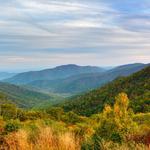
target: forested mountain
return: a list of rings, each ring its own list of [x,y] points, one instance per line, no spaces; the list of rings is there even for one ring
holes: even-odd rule
[[[104,69],[99,67],[85,66],[70,65],[72,64],[68,65],[66,65],[55,67],[57,68],[43,70],[39,71],[34,71],[22,73],[18,74],[15,76],[9,79],[5,80],[7,82],[17,84],[25,84],[33,81],[40,80],[53,80],[66,78],[71,76],[80,74],[85,73],[102,72],[104,71]]]
[[[98,73],[94,73],[82,74],[74,76],[69,77],[64,79],[54,80],[39,80],[28,83],[28,85],[33,87],[38,88],[42,90],[51,91],[58,93],[66,93],[77,94],[79,93],[88,91],[101,86],[111,81],[120,76],[127,76],[142,69],[148,65],[142,64],[138,64],[138,63],[136,64],[132,64],[120,66],[110,70],[104,72]]]
[[[26,108],[33,107],[33,106],[43,104],[48,102],[50,104],[54,103],[54,101],[55,101],[57,97],[56,98],[53,94],[52,96],[42,93],[34,91],[18,86],[6,83],[0,82],[0,103],[5,103],[10,102],[15,104],[19,106],[20,107]]]
[[[123,92],[127,93],[131,102],[130,105],[136,113],[137,112],[149,112],[150,110],[150,66],[149,66],[144,69],[128,77],[121,77],[100,88],[97,89],[82,95],[74,97],[63,104],[62,106],[66,111],[70,111],[71,110],[79,114],[90,116],[89,115],[102,111],[104,107],[104,105],[108,104],[112,105],[114,103],[114,99],[117,94],[121,92]]]
[[[4,72],[0,72],[0,80],[4,80],[5,79],[10,78],[16,75],[16,73],[10,73]]]

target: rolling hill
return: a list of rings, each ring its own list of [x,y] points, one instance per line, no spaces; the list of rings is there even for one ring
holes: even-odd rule
[[[101,112],[103,109],[104,105],[108,104],[113,105],[115,96],[119,93],[122,92],[126,92],[128,95],[131,102],[130,105],[136,113],[137,112],[149,112],[150,110],[150,66],[149,66],[144,69],[128,77],[121,77],[107,84],[102,87],[82,95],[73,97],[61,105],[66,111],[73,111],[81,115],[84,115],[89,116],[96,113]]]
[[[148,65],[142,64],[137,63],[135,64],[131,64],[120,66],[110,70],[104,72],[99,73],[95,72],[96,73],[91,73],[75,75],[64,79],[54,80],[39,80],[28,83],[28,86],[33,86],[31,87],[37,88],[41,90],[50,91],[58,93],[67,93],[76,94],[94,89],[103,85],[111,81],[120,76],[127,76],[140,70],[147,66]]]
[[[0,72],[0,80],[4,80],[5,79],[10,78],[16,75],[16,73],[10,73],[4,72]]]
[[[19,106],[19,107],[28,108],[34,107],[35,105],[38,106],[45,104],[43,103],[47,103],[51,104],[56,102],[54,101],[61,99],[59,96],[51,95],[46,94],[42,93],[27,89],[27,88],[22,87],[11,84],[0,82],[0,103],[9,102],[13,103]]]
[[[40,80],[53,80],[66,78],[71,76],[85,73],[102,72],[104,71],[104,69],[99,67],[85,66],[80,66],[69,64],[71,65],[66,65],[55,67],[57,68],[43,70],[39,71],[32,71],[18,74],[15,76],[3,81],[15,84],[26,84],[33,81]]]

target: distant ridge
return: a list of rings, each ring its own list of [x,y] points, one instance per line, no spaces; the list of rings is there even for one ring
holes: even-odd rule
[[[4,80],[6,82],[17,84],[26,84],[33,81],[40,80],[53,80],[66,78],[71,76],[85,73],[102,72],[104,72],[105,69],[99,67],[87,66],[80,66],[72,64],[68,64],[70,65],[64,65],[56,67],[51,69],[47,69],[39,71],[34,71],[26,72],[18,74],[15,76],[11,78]]]
[[[103,85],[115,79],[120,76],[127,76],[138,71],[139,71],[149,65],[150,64],[146,64],[136,63],[135,64],[131,64],[119,66],[114,68],[110,70],[107,70],[103,72],[99,72],[87,73],[71,76],[64,79],[50,80],[39,80],[28,83],[28,86],[32,86],[32,87],[41,89],[42,90],[51,91],[59,93],[67,93],[76,94],[94,89]]]

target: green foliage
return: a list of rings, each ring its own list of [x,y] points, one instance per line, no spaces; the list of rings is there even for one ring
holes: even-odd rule
[[[102,138],[100,136],[96,135],[95,135],[92,137],[93,138],[83,142],[81,148],[83,150],[104,150],[104,147],[102,142]]]
[[[133,119],[135,119],[133,120],[139,124],[139,125],[144,124],[148,125],[150,128],[150,113],[138,113],[140,114],[135,114]]]
[[[126,135],[127,134],[134,132],[134,131],[136,128],[136,124],[132,119],[132,115],[131,117],[129,110],[128,112],[128,107],[129,101],[127,96],[125,93],[121,93],[116,97],[116,101],[114,105],[113,110],[109,105],[105,106],[105,108],[103,112],[103,117],[101,121],[99,126],[96,131],[96,135],[100,136],[104,139],[109,140],[111,140],[115,142],[122,142]]]
[[[52,133],[55,138],[59,135],[61,135],[66,132],[69,132],[69,135],[75,135],[75,140],[79,140],[82,146],[81,147],[82,150],[96,150],[113,149],[117,148],[118,150],[131,148],[132,149],[136,147],[136,143],[142,143],[140,147],[146,147],[142,144],[149,145],[150,127],[150,113],[142,113],[136,114],[129,108],[130,104],[127,94],[122,92],[115,97],[115,102],[113,106],[106,104],[102,112],[102,113],[95,114],[90,117],[84,117],[79,115],[72,111],[68,112],[64,112],[61,107],[51,107],[44,110],[25,110],[18,108],[14,105],[10,104],[2,104],[1,107],[0,128],[0,132],[2,133],[0,138],[4,139],[10,135],[12,136],[18,133],[26,137],[26,132],[28,135],[27,140],[31,143],[36,143],[39,138],[41,133],[42,133],[41,141],[43,137],[46,139],[45,134],[50,138]],[[42,132],[44,129],[48,129],[49,133]]]
[[[53,103],[54,99],[55,101],[54,97],[44,93],[38,92],[34,90],[27,88],[26,88],[22,86],[13,85],[8,83],[0,82],[0,104],[6,103],[10,102],[17,105],[18,106],[22,108],[30,108],[36,105],[38,105],[38,107],[41,103],[45,103],[49,102],[49,104]]]
[[[44,118],[44,114],[42,112],[38,111],[33,111],[31,110],[26,112],[24,118],[25,116],[26,120],[35,120],[39,119]]]
[[[120,134],[115,132],[116,133],[112,133],[112,136],[111,134],[110,140],[116,143],[121,143],[122,142],[122,138]]]
[[[81,122],[81,120],[80,116],[79,116],[73,112],[72,111],[67,113],[63,116],[63,121],[69,124],[76,124],[77,122]]]
[[[63,114],[64,114],[64,110],[60,107],[52,107],[47,109],[46,108],[46,112],[50,115],[50,117],[56,120],[60,120]]]
[[[22,109],[18,109],[17,112],[17,118],[21,121],[26,121],[27,120],[26,111]]]
[[[0,115],[4,117],[3,118],[7,120],[11,119],[15,119],[17,116],[17,109],[15,105],[11,104],[4,104],[0,105]]]
[[[4,94],[6,93],[0,92],[0,106],[1,104],[10,103],[8,96],[9,95]]]
[[[63,104],[62,103],[62,107],[66,110],[64,111],[73,111],[78,114],[83,115],[89,116],[96,113],[100,112],[101,113],[106,103],[112,106],[114,103],[115,96],[119,93],[123,92],[127,93],[127,94],[131,100],[130,103],[130,107],[133,108],[134,112],[149,112],[150,110],[150,66],[128,77],[125,77],[119,78],[112,82],[100,88],[87,93],[76,97],[72,98],[72,100],[69,100]]]
[[[7,122],[4,128],[6,133],[11,132],[15,132],[19,130],[21,126],[20,122],[17,120],[12,120],[8,122]]]

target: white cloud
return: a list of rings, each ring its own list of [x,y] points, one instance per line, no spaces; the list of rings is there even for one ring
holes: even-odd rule
[[[106,1],[102,0],[92,0],[94,1],[86,0],[21,0],[16,0],[12,1],[8,0],[3,3],[0,2],[0,11],[1,9],[0,18],[0,53],[6,51],[9,55],[1,55],[1,61],[3,60],[3,64],[11,63],[17,66],[17,62],[27,62],[40,65],[40,63],[34,56],[39,52],[40,54],[44,53],[45,55],[41,56],[39,60],[43,62],[43,65],[49,64],[66,63],[73,63],[77,62],[85,64],[89,62],[91,63],[108,64],[107,61],[115,64],[133,60],[148,61],[150,54],[150,43],[149,45],[150,37],[150,16],[147,9],[140,10],[144,7],[140,7],[141,9],[133,8],[129,10],[129,6],[126,4],[133,4],[128,0],[130,3],[121,2],[125,5],[120,7],[121,0],[117,1],[109,0]],[[11,55],[18,53],[18,56],[12,58]],[[32,57],[24,57],[30,53]],[[60,54],[64,56],[60,59]],[[80,58],[76,57],[80,54]],[[108,59],[104,58],[108,55]],[[57,55],[52,54],[57,52]],[[49,49],[46,52],[45,49]],[[3,56],[6,59],[2,59]],[[114,57],[117,56],[117,59]]]

